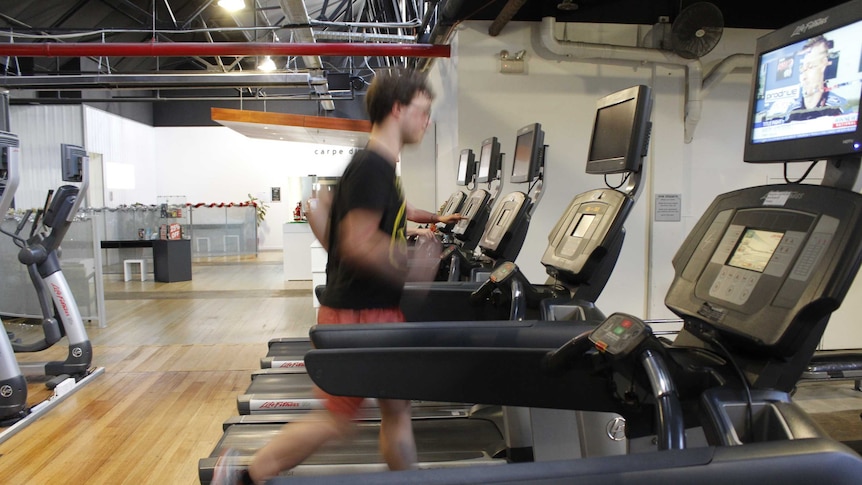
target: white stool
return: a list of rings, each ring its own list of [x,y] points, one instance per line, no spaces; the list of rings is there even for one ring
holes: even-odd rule
[[[140,268],[140,281],[146,281],[146,261],[143,259],[125,259],[124,262],[124,281],[130,281],[132,272],[132,265],[137,264]]]
[[[228,242],[231,241],[235,244],[236,248],[236,252],[240,252],[240,239],[238,235],[224,235],[223,238],[224,252],[227,253],[228,251]]]

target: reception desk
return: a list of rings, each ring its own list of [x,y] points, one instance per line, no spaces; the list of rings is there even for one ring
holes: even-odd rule
[[[153,248],[154,279],[159,282],[166,282],[189,281],[192,275],[191,266],[191,241],[183,238],[178,240],[105,240],[100,242],[101,249],[149,248]]]

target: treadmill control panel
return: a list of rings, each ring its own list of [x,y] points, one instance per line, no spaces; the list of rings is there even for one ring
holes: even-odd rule
[[[589,335],[589,339],[600,352],[615,356],[622,356],[627,355],[649,336],[651,332],[643,321],[633,316],[622,313],[613,313]]]
[[[461,214],[462,218],[456,223],[452,231],[455,235],[467,237],[469,232],[473,231],[473,221],[487,203],[491,195],[483,189],[479,189],[473,191],[464,202]]]
[[[527,197],[523,192],[514,192],[505,196],[500,202],[496,203],[492,214],[487,224],[480,243],[480,247],[494,253],[502,253],[504,249],[500,247],[504,242],[505,236],[517,226],[526,215],[525,209]]]
[[[619,216],[632,201],[623,193],[610,189],[598,189],[578,195],[573,199],[568,208],[549,235],[549,244],[540,262],[555,274],[577,276],[584,270],[594,251],[606,244],[616,235],[612,231],[620,230],[622,225],[618,223]]]
[[[805,332],[816,320],[832,311],[838,298],[842,298],[853,279],[844,276],[856,262],[842,253],[849,248],[859,252],[857,245],[862,233],[858,227],[862,210],[862,197],[858,194],[827,187],[808,185],[754,187],[719,196],[698,223],[674,258],[676,276],[666,299],[667,306],[681,316],[690,315],[712,327],[738,336],[777,355],[789,355]],[[804,319],[796,317],[806,306],[809,310]]]
[[[514,263],[509,261],[501,263],[490,273],[489,280],[495,283],[498,283],[504,281],[509,277],[516,271],[516,267]]]

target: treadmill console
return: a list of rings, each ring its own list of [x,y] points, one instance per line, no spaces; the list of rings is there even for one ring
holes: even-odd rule
[[[456,191],[450,195],[439,214],[441,216],[448,216],[457,213],[461,210],[467,195],[461,191]],[[456,223],[453,222],[444,226],[441,230],[446,233],[451,233]]]
[[[667,306],[683,318],[691,317],[717,330],[774,355],[791,355],[806,334],[805,322],[816,321],[835,310],[852,282],[860,261],[860,254],[846,254],[858,247],[861,236],[862,195],[829,187],[796,185],[754,187],[719,196],[702,217],[674,258],[675,278],[666,299]],[[796,318],[804,308],[807,312],[804,319]]]
[[[455,214],[460,210],[463,205],[466,195],[461,191],[453,192],[447,200],[439,214],[439,215],[443,216]]]
[[[479,245],[483,249],[483,253],[492,258],[498,258],[515,259],[523,242],[523,238],[528,224],[530,201],[526,194],[522,192],[514,192],[509,194],[497,203],[486,227]]]
[[[577,283],[588,280],[592,268],[588,263],[603,255],[601,249],[606,249],[611,242],[623,232],[623,222],[635,201],[621,192],[611,189],[597,189],[577,195],[549,234],[549,243],[541,260],[548,274],[562,280]]]
[[[470,241],[475,240],[472,248],[466,248],[471,251],[478,242],[477,231],[484,231],[484,226],[487,219],[487,206],[490,199],[490,194],[487,190],[481,189],[477,189],[472,192],[464,202],[461,214],[462,217],[455,225],[452,232],[459,240],[466,241]]]

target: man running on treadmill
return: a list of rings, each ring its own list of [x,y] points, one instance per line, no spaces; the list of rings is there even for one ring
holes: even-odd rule
[[[457,214],[443,217],[413,207],[405,201],[396,167],[403,145],[421,142],[429,122],[433,95],[422,74],[412,71],[379,72],[369,86],[366,96],[366,107],[373,127],[366,148],[354,155],[337,186],[327,218],[320,215],[326,208],[321,206],[309,218],[315,233],[328,252],[327,285],[318,314],[318,324],[404,322],[399,304],[404,283],[409,277],[406,220],[422,223],[452,222],[461,217]],[[256,453],[248,469],[237,472],[230,464],[230,452],[224,454],[216,468],[214,480],[215,484],[260,483],[298,465],[328,441],[348,436],[364,398],[331,396],[317,389],[326,399],[325,410],[313,412],[307,419],[285,425],[276,437]],[[409,401],[380,399],[381,426],[380,443],[381,454],[391,470],[404,470],[414,467],[417,459]]]

